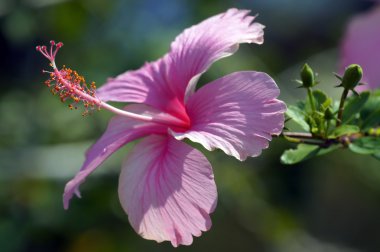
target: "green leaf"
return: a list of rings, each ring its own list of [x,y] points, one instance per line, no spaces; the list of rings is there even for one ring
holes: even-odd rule
[[[380,124],[380,90],[377,90],[370,93],[370,96],[368,100],[365,105],[360,112],[360,117],[362,121],[362,122],[361,126],[362,130],[368,130],[369,128],[373,128],[379,126]]]
[[[328,99],[324,101],[321,105],[321,109],[320,109],[323,113],[327,108],[331,107],[332,101],[331,97],[330,99],[329,97]]]
[[[318,151],[319,147],[314,145],[299,144],[298,146],[297,144],[297,149],[293,149],[287,150],[282,154],[281,158],[281,162],[284,164],[294,164],[302,161],[311,157],[315,156]]]
[[[319,111],[324,112],[325,109],[331,104],[331,100],[323,91],[319,90],[314,90],[312,93],[313,96],[315,101],[316,109]],[[311,111],[309,99],[307,97],[307,105],[306,109],[309,111]]]
[[[349,146],[350,150],[356,153],[361,154],[373,154],[378,155],[379,152],[380,154],[380,138],[378,137],[362,137],[364,138],[360,138],[349,144]]]
[[[380,125],[380,108],[379,108],[368,115],[366,119],[362,122],[361,126],[363,130],[368,130],[369,128],[376,127]]]
[[[287,150],[282,154],[281,158],[281,162],[284,164],[295,164],[307,159],[311,158],[315,156],[318,156],[326,154],[340,147],[337,145],[333,145],[327,148],[322,148],[318,146],[314,145],[302,144],[298,144],[296,149],[291,149]]]
[[[370,96],[370,93],[368,92],[363,92],[358,96],[351,96],[348,100],[344,108],[342,123],[347,123],[354,119],[357,114],[361,110],[368,100]]]
[[[332,132],[332,135],[335,137],[339,137],[343,135],[348,135],[360,132],[360,128],[358,126],[354,125],[342,125],[338,127]]]
[[[285,114],[289,117],[296,123],[300,126],[306,131],[309,131],[309,126],[307,122],[305,120],[305,113],[303,110],[296,106],[292,105],[290,105],[287,110]]]

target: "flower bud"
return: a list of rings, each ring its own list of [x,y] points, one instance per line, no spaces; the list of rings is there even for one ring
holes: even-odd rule
[[[327,108],[324,113],[324,118],[327,120],[331,120],[335,118],[334,114],[331,108]]]
[[[310,66],[306,63],[301,70],[300,74],[302,83],[302,86],[306,88],[309,88],[315,85],[314,75],[313,71]]]
[[[352,64],[346,68],[345,72],[342,78],[342,81],[341,86],[342,86],[346,89],[352,90],[359,84],[363,74],[362,68],[358,65],[356,64]]]

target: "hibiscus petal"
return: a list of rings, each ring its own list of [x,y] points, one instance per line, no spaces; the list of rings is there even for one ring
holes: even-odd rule
[[[380,61],[380,31],[379,27],[380,21],[380,6],[378,6],[368,13],[360,15],[352,20],[349,25],[344,39],[341,52],[342,56],[340,67],[343,74],[345,67],[351,64],[359,64],[363,69],[363,81],[369,85],[358,86],[357,91],[368,89],[375,89],[380,87],[380,73],[379,69]]]
[[[264,26],[258,23],[253,23],[255,16],[248,16],[250,11],[246,10],[230,9],[227,12],[211,17],[200,23],[187,29],[175,39],[171,46],[170,54],[172,61],[169,67],[169,83],[173,84],[173,89],[179,99],[183,101],[185,95],[186,98],[194,92],[196,83],[200,75],[208,69],[212,63],[224,57],[230,56],[237,51],[239,43],[252,43],[263,44]]]
[[[132,71],[128,71],[114,78],[110,78],[107,83],[98,89],[96,93],[96,96],[103,101],[130,102],[143,103],[173,114],[181,118],[186,120],[183,103],[179,101],[172,91],[167,83],[167,68],[171,61],[167,54],[165,56],[154,62],[147,63],[142,67],[140,69]]]
[[[219,59],[233,54],[238,48],[238,43],[255,43],[259,44],[263,43],[263,25],[256,23],[252,23],[254,17],[248,15],[249,11],[243,10],[231,9],[226,12],[212,17],[204,21],[197,25],[185,30],[182,34],[178,36],[172,44],[170,52],[160,59],[154,62],[148,63],[138,70],[132,71],[128,71],[114,78],[108,80],[107,83],[97,90],[97,97],[104,101],[131,102],[144,103],[173,114],[183,119],[187,119],[183,104],[186,90],[190,94],[194,90],[197,79],[212,63]]]
[[[153,123],[147,123],[119,116],[115,116],[110,122],[105,132],[102,136],[86,153],[85,161],[80,170],[73,179],[66,184],[63,197],[64,205],[65,210],[69,207],[69,201],[75,193],[80,198],[79,189],[78,191],[79,185],[83,183],[86,177],[90,174],[113,153],[129,142],[141,137],[151,134],[167,133],[167,127]],[[138,113],[155,114],[154,110],[144,105],[132,105],[125,107],[129,111]]]
[[[191,245],[194,236],[200,236],[202,232],[208,230],[211,226],[211,221],[209,215],[215,209],[217,198],[217,192],[211,165],[202,153],[182,142],[176,140],[170,136],[149,136],[136,145],[124,162],[119,182],[119,197],[123,208],[129,216],[129,220],[132,226],[142,237],[160,242],[170,240],[173,246],[184,245]]]
[[[239,72],[233,73],[204,86],[188,99],[187,109],[191,122],[191,127],[189,131],[181,133],[172,131],[173,136],[179,140],[186,138],[203,145],[206,149],[211,150],[218,148],[240,160],[244,160],[249,156],[258,156],[264,148],[268,148],[268,143],[271,139],[271,135],[280,135],[284,124],[284,113],[286,109],[286,105],[281,101],[276,99],[280,92],[273,79],[264,73],[249,71],[251,72]]]

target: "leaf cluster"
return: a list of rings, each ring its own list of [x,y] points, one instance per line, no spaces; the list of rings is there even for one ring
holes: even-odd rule
[[[281,162],[285,164],[294,164],[313,157],[326,154],[340,148],[346,148],[356,153],[366,155],[371,155],[380,160],[380,90],[361,92],[359,95],[353,92],[349,95],[352,85],[345,84],[346,88],[340,84],[338,87],[344,87],[340,101],[335,101],[323,91],[318,89],[312,90],[315,85],[305,87],[307,90],[307,95],[305,99],[297,102],[295,105],[289,105],[286,114],[288,119],[299,125],[304,131],[299,132],[283,131],[284,138],[290,142],[297,144],[296,148],[287,150],[281,155]],[[355,78],[354,82],[359,83],[360,79]],[[338,79],[342,81],[343,77]]]

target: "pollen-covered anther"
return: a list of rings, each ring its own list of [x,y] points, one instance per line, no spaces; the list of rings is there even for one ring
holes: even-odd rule
[[[83,104],[84,110],[83,115],[87,115],[91,113],[93,109],[98,109],[98,100],[95,95],[96,87],[95,83],[93,82],[89,85],[86,83],[85,78],[77,73],[77,71],[71,69],[64,66],[59,71],[58,69],[53,73],[49,73],[49,79],[44,82],[45,85],[50,88],[51,93],[54,95],[58,95],[62,103],[68,101],[71,103],[67,106],[71,109],[77,109],[79,104]]]

